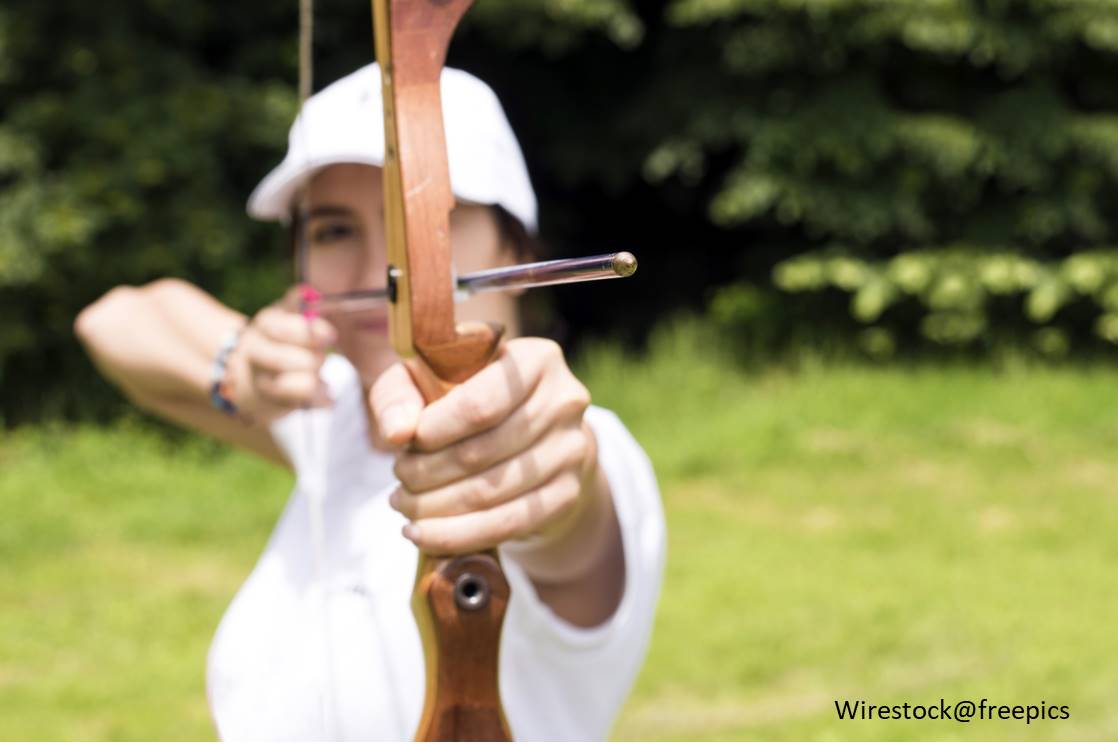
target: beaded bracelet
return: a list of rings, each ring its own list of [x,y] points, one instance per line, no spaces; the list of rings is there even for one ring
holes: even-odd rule
[[[211,405],[215,408],[231,416],[236,415],[237,409],[229,396],[229,391],[225,382],[228,360],[232,352],[236,347],[244,330],[244,325],[229,332],[218,349],[211,367],[209,397]]]

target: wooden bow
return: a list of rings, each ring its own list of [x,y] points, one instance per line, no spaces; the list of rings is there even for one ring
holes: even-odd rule
[[[385,123],[385,209],[389,264],[390,328],[394,346],[407,365],[428,402],[434,401],[487,365],[497,353],[502,330],[498,325],[480,323],[456,324],[449,218],[454,202],[450,181],[440,94],[441,74],[451,35],[473,0],[373,0],[377,58],[381,67]],[[456,557],[420,556],[412,603],[423,644],[426,673],[426,698],[415,740],[511,740],[498,691],[498,658],[501,630],[510,590],[495,549]]]

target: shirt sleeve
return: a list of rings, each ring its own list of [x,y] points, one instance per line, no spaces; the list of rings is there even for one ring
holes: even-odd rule
[[[598,457],[609,483],[621,534],[625,559],[625,585],[622,600],[611,618],[595,628],[582,628],[564,621],[539,599],[530,580],[512,558],[503,560],[512,591],[503,637],[502,695],[515,739],[605,739],[643,663],[650,637],[662,579],[666,535],[664,518],[656,478],[646,454],[614,413],[592,406],[585,415],[598,441]],[[517,719],[516,711],[532,710],[532,718]]]

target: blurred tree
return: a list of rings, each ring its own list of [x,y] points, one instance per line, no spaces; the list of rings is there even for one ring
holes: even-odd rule
[[[265,301],[283,286],[281,263],[261,259],[276,249],[276,240],[241,216],[240,207],[262,164],[274,156],[296,101],[291,87],[290,14],[261,2],[249,13],[221,14],[213,3],[121,2],[111,9],[80,2],[22,3],[0,7],[0,314],[0,377],[3,391],[0,414],[11,423],[29,415],[73,413],[109,399],[72,338],[71,323],[79,309],[116,284],[143,282],[159,276],[184,276],[217,291],[236,305],[248,308]]]
[[[713,37],[726,82],[740,80],[740,94],[726,96],[719,126],[704,126],[700,116],[658,146],[645,164],[648,177],[683,177],[731,137],[736,159],[709,204],[710,219],[725,227],[779,225],[767,238],[822,248],[779,264],[774,275],[778,288],[795,292],[827,290],[812,307],[821,322],[847,297],[852,319],[866,325],[870,348],[893,349],[916,332],[937,344],[961,345],[994,339],[998,330],[1023,329],[1041,353],[1060,356],[1085,331],[1114,344],[1112,314],[1118,279],[1108,269],[1116,224],[1110,205],[1117,181],[1118,121],[1113,78],[1118,40],[1118,3],[1096,0],[784,1],[756,0],[686,0],[669,6],[668,19],[681,28],[705,27]],[[731,311],[734,296],[753,288],[725,288],[711,309],[744,332],[774,317]],[[1100,286],[1076,287],[1066,274],[1091,266]],[[897,278],[918,265],[927,284],[912,288]],[[1079,262],[1062,259],[1087,248],[1094,251]],[[998,276],[1017,267],[1007,283]]]
[[[497,88],[522,141],[542,204],[542,229],[554,252],[564,255],[630,247],[643,259],[639,282],[550,295],[569,328],[645,329],[660,312],[678,305],[709,306],[717,319],[753,338],[758,323],[792,334],[792,325],[833,327],[849,302],[851,329],[866,325],[866,349],[888,350],[915,333],[942,342],[979,339],[1000,321],[1092,329],[1103,339],[1118,340],[1110,278],[1091,291],[1065,291],[1056,279],[1003,292],[976,281],[977,272],[1000,257],[1061,277],[1066,256],[1116,243],[1108,202],[1118,179],[1117,0],[479,0],[452,47],[451,63],[474,71]],[[248,312],[275,297],[290,279],[282,231],[245,220],[242,205],[253,185],[281,155],[294,107],[296,3],[121,0],[111,10],[74,0],[38,3],[22,1],[0,7],[0,397],[0,417],[9,424],[32,416],[100,412],[113,402],[70,337],[76,311],[113,285],[176,275],[196,282]],[[368,4],[319,0],[316,42],[319,86],[372,59]],[[911,252],[945,275],[945,290],[910,291],[893,279]],[[816,271],[839,272],[822,283],[794,279],[814,261]],[[801,303],[773,293],[810,290]],[[1050,332],[1041,346],[1064,348]]]

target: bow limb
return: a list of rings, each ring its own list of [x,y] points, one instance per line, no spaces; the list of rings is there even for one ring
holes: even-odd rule
[[[449,175],[440,93],[441,74],[450,37],[473,0],[373,0],[377,55],[380,64],[385,118],[385,211],[389,262],[390,326],[393,343],[429,403],[488,364],[497,352],[502,331],[499,326],[481,323],[456,324],[449,217],[454,202]],[[426,677],[425,701],[416,740],[511,740],[499,696],[498,661],[501,628],[510,590],[495,549],[479,553],[454,557],[420,556],[412,604],[424,649]]]

